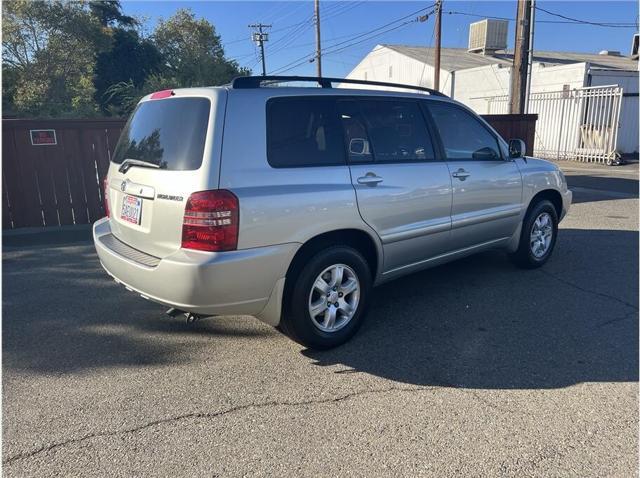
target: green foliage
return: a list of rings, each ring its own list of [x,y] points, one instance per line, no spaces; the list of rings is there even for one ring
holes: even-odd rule
[[[194,14],[188,9],[179,9],[170,19],[160,21],[153,35],[153,39],[165,62],[165,75],[176,79],[179,87],[204,86],[210,86],[224,84],[228,82],[235,76],[248,73],[241,69],[236,62],[226,60],[220,38],[216,33],[214,26],[204,19],[196,19]]]
[[[122,27],[133,27],[138,25],[138,21],[132,17],[123,14],[119,0],[90,0],[88,5],[91,13],[99,22],[104,27],[113,27],[117,26]]]
[[[41,2],[18,0],[2,3],[3,15],[3,70],[12,70],[11,79],[16,82],[7,86],[12,95],[8,100],[15,112],[24,116],[62,116],[70,114],[93,115],[98,111],[93,98],[94,90],[93,81],[95,52],[107,48],[108,42],[100,25],[79,2]]]
[[[141,97],[152,92],[167,89],[200,86],[214,86],[229,83],[233,77],[250,74],[249,70],[241,68],[237,63],[226,59],[220,38],[216,33],[214,26],[204,19],[197,19],[189,9],[180,9],[168,20],[161,20],[152,36],[153,44],[159,53],[160,63],[149,66],[147,72],[153,72],[148,74],[142,84],[133,78],[111,84],[105,91],[104,100],[110,114],[123,116],[130,114]]]
[[[91,116],[102,114],[119,116],[129,114],[143,95],[161,89],[196,86],[212,86],[226,83],[236,76],[250,74],[235,62],[225,58],[222,45],[213,25],[203,19],[197,19],[190,10],[180,9],[170,18],[160,22],[151,38],[142,38],[135,28],[140,26],[137,20],[123,14],[119,1],[14,0],[2,2],[3,21],[3,111],[7,114],[36,117]]]
[[[120,103],[126,99],[119,100],[110,89],[113,85],[121,87],[126,84],[140,89],[149,77],[159,72],[162,64],[162,58],[158,50],[150,40],[142,39],[136,31],[131,29],[114,29],[112,37],[112,44],[110,49],[97,55],[94,85],[96,89],[95,98],[99,104],[102,112],[106,114],[119,115],[131,109],[128,105],[123,111]]]

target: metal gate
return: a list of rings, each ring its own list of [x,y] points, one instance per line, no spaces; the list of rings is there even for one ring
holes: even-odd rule
[[[534,147],[534,154],[542,158],[614,164],[619,161],[619,155],[616,150],[623,93],[622,87],[613,85],[609,86],[587,87],[550,92],[532,93],[529,100],[529,113],[538,114]],[[509,99],[507,95],[482,98],[487,102],[487,114],[508,114]]]

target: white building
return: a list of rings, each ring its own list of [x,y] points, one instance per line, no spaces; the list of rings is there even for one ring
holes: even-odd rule
[[[602,142],[614,132],[609,147],[621,154],[638,153],[638,62],[636,53],[635,58],[622,56],[619,52],[604,51],[598,54],[534,51],[531,85],[530,112],[539,114],[535,149],[548,151],[550,143],[556,148],[572,149],[570,156],[578,150],[584,151],[592,143]],[[470,107],[480,114],[507,113],[513,54],[505,50],[478,52],[454,48],[442,48],[441,54],[440,91]],[[353,78],[433,87],[434,48],[386,44],[377,46],[360,61],[347,77]],[[559,138],[557,132],[559,123],[570,124],[570,136]],[[613,130],[612,126],[616,111],[619,117],[617,130]],[[588,88],[615,85],[618,89]],[[503,41],[506,48],[506,32]],[[545,135],[547,129],[552,136]],[[558,150],[558,157],[564,156]]]

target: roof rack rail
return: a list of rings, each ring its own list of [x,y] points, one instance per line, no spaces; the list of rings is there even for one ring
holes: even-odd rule
[[[360,84],[361,85],[382,86],[409,89],[427,92],[431,95],[446,97],[446,95],[436,90],[430,88],[412,85],[373,81],[354,79],[346,79],[322,77],[290,76],[244,76],[235,78],[231,84],[232,88],[237,89],[243,89],[260,88],[263,82],[277,83],[298,81],[301,82],[311,82],[316,83],[323,88],[332,88],[332,83]]]

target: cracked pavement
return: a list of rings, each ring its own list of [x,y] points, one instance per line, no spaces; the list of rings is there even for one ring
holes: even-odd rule
[[[478,476],[636,476],[638,471],[638,186],[637,165],[611,169],[564,163],[570,186],[576,188],[572,210],[563,223],[554,257],[542,270],[516,270],[500,252],[489,252],[407,277],[377,288],[368,321],[351,343],[329,352],[308,351],[257,320],[245,316],[206,319],[191,327],[176,319],[163,318],[164,309],[116,286],[102,271],[90,244],[5,248],[3,254],[3,469],[5,476]]]

